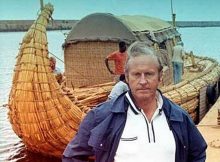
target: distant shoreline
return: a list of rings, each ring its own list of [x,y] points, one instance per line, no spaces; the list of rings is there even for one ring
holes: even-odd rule
[[[0,32],[12,32],[23,31],[27,31],[33,23],[36,20],[0,20]],[[69,30],[79,21],[77,20],[53,20],[55,21],[51,21],[48,23],[47,30]]]
[[[33,24],[34,20],[0,20],[0,32],[12,32],[23,31],[27,31],[32,24]],[[220,27],[220,21],[177,21],[176,23],[177,27],[183,28],[192,27]],[[47,30],[69,30],[80,20],[53,20],[55,21],[50,21],[47,27]],[[173,23],[169,21],[167,21],[170,23]]]

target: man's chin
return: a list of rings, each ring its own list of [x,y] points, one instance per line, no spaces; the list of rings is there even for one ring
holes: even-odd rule
[[[142,99],[147,99],[151,97],[151,94],[145,93],[138,93],[136,97],[138,98],[136,99],[144,100]]]
[[[139,90],[138,89],[137,93],[142,94],[149,94],[151,91],[149,89],[145,89],[141,90],[143,89]]]

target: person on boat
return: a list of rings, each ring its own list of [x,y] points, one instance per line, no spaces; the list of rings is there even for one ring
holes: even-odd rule
[[[115,51],[112,53],[111,53],[106,57],[105,62],[107,68],[110,73],[115,75],[115,80],[118,81],[120,75],[123,74],[124,74],[124,67],[127,57],[127,51],[126,53],[127,48],[126,43],[124,41],[120,41],[118,45],[119,45],[119,50]],[[109,61],[114,61],[115,68],[114,72],[110,69],[109,65]]]
[[[51,70],[52,68],[52,71],[54,74],[59,84],[61,84],[63,80],[63,76],[62,72],[56,65],[56,58],[51,56],[49,59]]]
[[[119,81],[115,84],[110,93],[108,97],[108,99],[112,99],[116,98],[122,94],[123,93],[129,90],[128,85],[126,83],[125,79],[125,75],[123,74],[121,74],[119,78]]]
[[[125,66],[125,73],[126,81],[131,89],[126,93],[113,100],[106,101],[90,111],[81,123],[77,133],[67,146],[63,154],[62,162],[85,162],[91,156],[95,156],[96,162],[142,162],[147,161],[151,162],[155,161],[176,162],[204,162],[206,158],[206,152],[207,144],[189,115],[184,109],[177,105],[167,98],[158,90],[158,86],[162,79],[162,67],[159,59],[156,55],[154,49],[146,46],[145,42],[133,42],[128,50],[128,59]]]
[[[173,55],[172,59],[173,71],[173,80],[174,84],[176,84],[180,82],[181,82],[184,68],[183,69],[184,59],[185,53],[183,47],[182,42],[178,42],[173,48]]]

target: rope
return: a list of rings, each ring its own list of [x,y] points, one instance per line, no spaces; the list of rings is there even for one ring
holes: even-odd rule
[[[51,23],[53,27],[55,25],[56,27],[56,24],[52,16],[51,14]],[[61,28],[59,31],[64,35],[65,39],[66,39],[68,34],[63,32]],[[67,30],[66,28],[65,30]]]
[[[52,53],[50,52],[48,53],[54,56],[54,57],[63,63],[64,63],[64,61]]]

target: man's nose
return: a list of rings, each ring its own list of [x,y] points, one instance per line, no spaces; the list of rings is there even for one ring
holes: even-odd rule
[[[139,83],[142,84],[146,84],[147,82],[146,77],[145,79],[145,74],[143,72],[140,77],[140,79]]]

